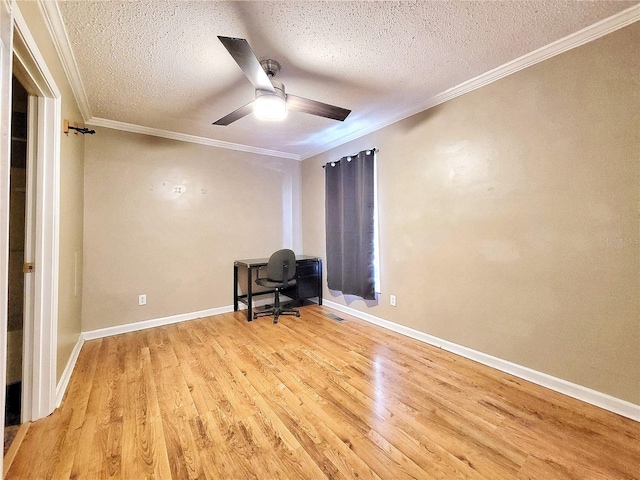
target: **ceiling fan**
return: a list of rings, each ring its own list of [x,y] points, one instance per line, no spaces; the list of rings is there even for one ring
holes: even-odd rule
[[[245,75],[255,88],[255,100],[243,106],[213,123],[213,125],[226,126],[247,115],[253,111],[257,117],[267,120],[282,120],[286,115],[287,109],[298,111],[340,121],[344,121],[351,111],[346,109],[309,99],[285,93],[284,85],[274,79],[281,67],[277,61],[269,59],[259,61],[245,39],[217,36],[239,66]]]

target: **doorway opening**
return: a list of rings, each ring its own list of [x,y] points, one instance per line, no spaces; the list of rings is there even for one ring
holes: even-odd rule
[[[8,294],[7,317],[7,349],[4,448],[5,454],[21,423],[24,327],[25,297],[25,252],[27,227],[26,216],[28,200],[27,162],[28,108],[28,93],[14,75],[12,82],[11,144],[10,167],[9,237]]]

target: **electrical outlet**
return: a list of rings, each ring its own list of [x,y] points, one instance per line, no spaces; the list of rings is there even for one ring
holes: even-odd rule
[[[390,295],[390,305],[395,307],[396,305],[396,296],[394,295]]]
[[[139,306],[141,306],[146,305],[147,301],[146,294],[140,294],[139,297],[138,302]]]

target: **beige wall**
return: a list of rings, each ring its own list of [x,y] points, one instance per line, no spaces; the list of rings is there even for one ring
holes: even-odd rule
[[[639,189],[640,123],[638,113],[640,23],[626,28],[352,142],[302,162],[304,253],[325,256],[323,163],[367,148],[378,147],[382,292],[378,306],[366,307],[363,302],[326,291],[326,298],[380,317],[611,395],[640,405],[640,305]],[[389,307],[389,294],[397,295],[397,308]]]
[[[59,381],[81,331],[82,286],[81,269],[76,269],[76,256],[81,268],[83,243],[83,174],[84,138],[80,135],[65,135],[60,132],[60,215],[58,325],[57,376]],[[82,118],[66,76],[36,2],[21,2],[17,5],[22,13],[61,95],[62,118],[82,125]],[[79,272],[77,280],[75,271]]]
[[[233,305],[233,263],[235,259],[263,257],[284,246],[300,250],[300,162],[176,141],[98,127],[96,135],[86,139],[85,190],[85,253],[84,268],[83,331]],[[138,294],[147,294],[147,306],[138,306]],[[176,193],[176,187],[184,188],[184,193]]]

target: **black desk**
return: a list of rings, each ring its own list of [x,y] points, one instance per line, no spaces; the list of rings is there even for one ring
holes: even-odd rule
[[[299,255],[296,258],[296,285],[288,289],[282,291],[282,293],[300,304],[307,299],[317,297],[319,305],[322,305],[322,260],[318,257]],[[234,311],[238,311],[239,302],[244,303],[248,308],[248,321],[252,321],[252,311],[253,307],[252,302],[254,296],[273,293],[273,290],[253,292],[253,285],[255,278],[254,273],[261,267],[267,266],[268,258],[257,258],[255,259],[236,260],[234,263]],[[239,293],[239,270],[244,270],[247,276],[246,293],[242,294]]]

